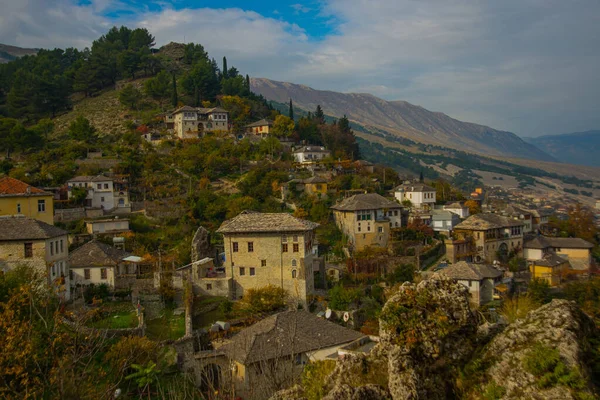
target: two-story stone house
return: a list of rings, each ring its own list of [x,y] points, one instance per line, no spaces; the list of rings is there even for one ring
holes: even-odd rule
[[[581,238],[570,238],[554,237],[538,236],[525,242],[523,246],[523,257],[529,262],[542,259],[549,254],[555,254],[568,261],[573,270],[586,272],[589,271],[592,261],[591,251],[594,245]]]
[[[47,284],[57,289],[64,300],[70,299],[69,285],[68,242],[68,232],[39,220],[24,217],[12,216],[0,217],[0,271],[7,271],[21,265],[34,267],[46,277]]]
[[[205,132],[222,131],[229,131],[228,115],[228,111],[218,107],[212,108],[205,108],[184,106],[172,112],[173,125],[173,129],[176,136],[181,139],[196,139],[203,136]]]
[[[501,271],[490,265],[482,264],[476,264],[460,261],[440,271],[441,274],[449,277],[468,288],[472,302],[478,306],[485,304],[492,301],[494,292],[495,285],[501,282],[503,275]]]
[[[73,188],[82,188],[86,191],[85,207],[100,208],[106,210],[113,210],[121,208],[130,208],[128,192],[120,183],[117,188],[113,179],[102,175],[95,176],[78,176],[67,181],[68,197],[70,200],[73,196]]]
[[[448,260],[453,263],[458,261],[481,262],[491,263],[498,259],[498,255],[508,255],[512,252],[520,253],[523,246],[523,237],[524,223],[518,220],[492,213],[474,214],[454,227],[452,238],[446,240],[446,252]]]
[[[314,291],[313,258],[317,256],[315,230],[318,224],[297,218],[288,213],[262,213],[245,211],[233,218],[224,222],[217,231],[224,235],[225,265],[224,276],[215,276],[206,279],[207,293],[216,285],[222,284],[217,280],[227,280],[229,287],[229,297],[235,299],[241,298],[248,289],[273,285],[284,288],[291,297],[305,304],[307,296]]]
[[[272,131],[273,121],[269,119],[262,119],[253,123],[252,123],[245,126],[247,132],[262,137],[268,136]]]
[[[356,251],[362,250],[369,246],[383,247],[387,247],[391,229],[401,227],[402,212],[402,206],[396,202],[389,200],[378,194],[374,193],[367,194],[359,194],[346,198],[339,203],[331,207],[333,211],[336,224],[348,239]]]
[[[394,194],[395,198],[401,203],[406,200],[410,201],[413,207],[420,209],[425,208],[433,208],[436,201],[436,191],[434,188],[423,183],[417,183],[407,182],[398,186],[394,189],[395,193]]]
[[[0,180],[0,216],[20,215],[39,220],[51,225],[54,223],[53,218],[54,209],[53,202],[53,194],[37,188],[19,180],[9,177],[2,177]]]

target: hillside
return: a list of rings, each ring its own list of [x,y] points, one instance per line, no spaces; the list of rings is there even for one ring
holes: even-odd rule
[[[251,87],[254,92],[262,95],[269,100],[285,103],[291,98],[296,106],[308,110],[313,110],[320,104],[326,114],[337,117],[347,115],[350,120],[371,129],[382,130],[397,137],[403,137],[419,143],[435,145],[471,152],[494,156],[528,158],[547,161],[557,161],[549,155],[523,140],[513,133],[496,130],[486,126],[459,121],[439,112],[432,112],[422,107],[403,101],[386,101],[369,94],[344,93],[316,90],[306,86],[260,78],[251,78]]]
[[[0,42],[0,63],[6,63],[20,57],[27,55],[33,55],[37,53],[38,49],[21,48],[19,47],[2,44]]]
[[[600,159],[598,159],[597,154],[600,149],[600,130],[590,130],[590,131],[570,133],[566,134],[544,136],[529,138],[524,138],[525,141],[534,145],[555,158],[562,162],[590,166],[600,166]]]

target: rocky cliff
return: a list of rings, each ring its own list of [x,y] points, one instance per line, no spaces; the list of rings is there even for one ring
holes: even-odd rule
[[[432,279],[415,284],[404,284],[397,293],[390,298],[381,312],[380,325],[380,342],[370,353],[338,360],[332,373],[324,379],[325,394],[322,398],[327,400],[356,399],[414,399],[568,399],[585,400],[595,398],[593,363],[598,360],[596,349],[592,345],[598,336],[593,321],[578,309],[574,303],[556,300],[530,313],[526,318],[508,326],[488,325],[470,309],[467,288],[441,276],[435,275]],[[272,399],[308,399],[302,387],[297,386],[289,390],[276,394]]]

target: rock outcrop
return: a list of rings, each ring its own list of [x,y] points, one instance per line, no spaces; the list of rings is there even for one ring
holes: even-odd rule
[[[210,234],[205,228],[201,226],[197,230],[192,240],[191,247],[191,255],[192,263],[203,259],[207,257],[214,257],[213,249],[210,243]]]

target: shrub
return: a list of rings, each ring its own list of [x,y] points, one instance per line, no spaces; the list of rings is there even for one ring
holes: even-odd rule
[[[341,284],[335,286],[328,291],[329,301],[329,308],[336,310],[347,310],[352,302],[357,301],[361,296],[359,290],[353,289],[346,289]]]
[[[84,290],[84,298],[88,303],[92,302],[94,298],[97,299],[106,299],[109,295],[109,289],[108,285],[103,283],[98,285],[92,284],[88,285]]]
[[[486,400],[498,400],[502,398],[506,393],[506,389],[502,386],[498,385],[495,381],[490,383],[486,386],[485,391],[482,397]]]
[[[513,323],[516,319],[524,318],[529,312],[538,308],[540,304],[532,298],[528,296],[517,296],[505,299],[500,313],[509,323]]]
[[[581,389],[585,387],[585,383],[578,371],[572,370],[562,361],[559,351],[556,349],[541,343],[536,343],[532,349],[524,356],[523,363],[525,370],[533,375],[537,378],[537,385],[541,388],[546,388],[558,385],[565,386],[574,389]]]
[[[283,288],[277,287],[273,285],[269,285],[265,287],[257,289],[251,289],[247,290],[242,300],[242,303],[253,312],[268,312],[277,310],[282,308],[285,306],[286,292]]]
[[[308,400],[320,400],[327,392],[327,382],[336,365],[335,361],[331,360],[323,360],[321,361],[311,362],[304,367],[301,379],[305,395]]]

